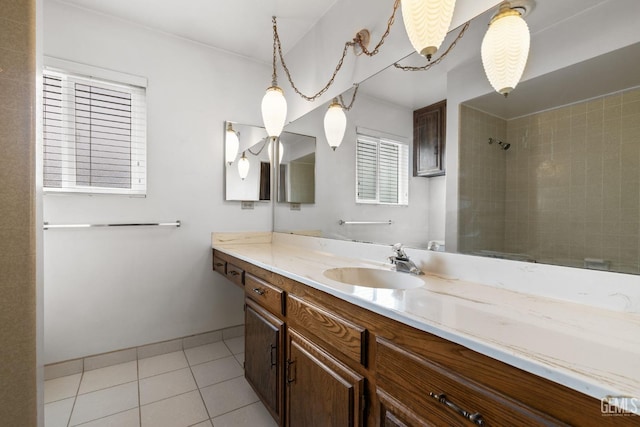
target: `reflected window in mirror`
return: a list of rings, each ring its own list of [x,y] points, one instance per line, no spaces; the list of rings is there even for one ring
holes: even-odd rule
[[[399,205],[408,205],[408,146],[400,142],[387,138],[376,137],[358,133],[356,148],[356,203]]]

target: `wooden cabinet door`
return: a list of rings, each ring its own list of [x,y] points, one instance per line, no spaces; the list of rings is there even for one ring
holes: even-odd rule
[[[260,307],[252,301],[247,298],[245,316],[245,376],[274,418],[280,425],[283,406],[283,388],[284,380],[282,366],[283,368],[283,350],[284,323]]]
[[[364,378],[334,358],[301,335],[289,328],[287,348],[288,352],[287,365],[287,408],[286,425],[292,427],[336,426],[334,427],[361,426],[363,422],[363,396]]]
[[[414,111],[414,167],[413,176],[419,176],[428,177],[444,175],[445,171],[444,161],[446,116],[446,100],[434,104]]]

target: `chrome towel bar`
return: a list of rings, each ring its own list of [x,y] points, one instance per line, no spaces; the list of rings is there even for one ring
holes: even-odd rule
[[[339,221],[339,225],[390,225],[393,223],[392,220],[382,221],[348,221],[340,219]]]
[[[50,224],[47,222],[44,223],[43,228],[45,230],[57,228],[83,228],[106,227],[137,227],[144,226],[142,227],[153,226],[170,226],[181,227],[181,220],[177,220],[174,222],[167,222],[145,223],[125,223],[103,224]]]

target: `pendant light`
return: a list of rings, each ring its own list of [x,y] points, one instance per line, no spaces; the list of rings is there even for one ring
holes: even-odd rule
[[[238,172],[241,179],[244,180],[248,175],[249,170],[250,168],[250,164],[249,160],[245,157],[245,152],[243,152],[241,157],[238,162]]]
[[[239,139],[237,133],[233,130],[231,122],[228,122],[227,127],[225,139],[225,159],[228,165],[231,165],[235,160],[237,156],[239,148]]]
[[[273,137],[278,137],[282,132],[286,118],[287,110],[287,104],[282,89],[277,86],[277,83],[274,79],[273,85],[267,89],[262,101],[261,107],[263,120],[268,136]]]
[[[528,57],[530,42],[530,35],[528,27],[521,14],[518,10],[512,9],[509,1],[500,4],[498,13],[492,19],[482,42],[481,51],[483,66],[489,81],[494,89],[506,97],[517,85],[523,73]]]
[[[272,16],[273,40],[272,78],[272,85],[268,88],[262,100],[261,107],[262,117],[268,136],[274,138],[279,137],[283,129],[286,118],[287,110],[287,105],[283,90],[277,85],[276,54],[276,50],[278,45],[279,39],[277,32],[276,16]]]
[[[443,41],[449,29],[451,22],[455,5],[455,0],[401,0],[403,20],[407,34],[415,50],[420,54],[427,57],[429,61],[439,48]]]
[[[346,116],[342,107],[337,98],[334,98],[327,111],[324,118],[324,128],[327,141],[330,147],[335,151],[337,147],[339,147],[343,139],[346,128]]]

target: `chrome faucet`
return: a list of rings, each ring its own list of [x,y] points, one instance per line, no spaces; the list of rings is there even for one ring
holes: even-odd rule
[[[396,271],[401,272],[407,272],[412,274],[419,275],[424,274],[409,258],[406,254],[401,243],[398,243],[392,246],[392,248],[396,254],[389,257],[389,261],[395,265]]]

